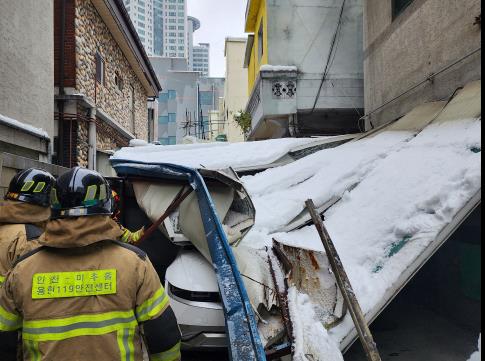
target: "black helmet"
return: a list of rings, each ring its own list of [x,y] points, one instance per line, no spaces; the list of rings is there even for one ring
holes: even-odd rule
[[[50,197],[52,188],[55,182],[55,178],[48,172],[35,168],[31,168],[26,170],[21,171],[14,176],[10,183],[5,199],[23,202],[49,208],[50,202]]]
[[[76,167],[59,177],[53,189],[51,198],[52,206],[52,218],[67,218],[98,215],[112,215],[112,209],[111,191],[109,185],[103,176],[94,171],[79,167]]]

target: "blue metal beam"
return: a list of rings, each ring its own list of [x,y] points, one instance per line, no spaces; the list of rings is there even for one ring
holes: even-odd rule
[[[265,352],[261,342],[255,317],[239,270],[230,246],[217,214],[213,201],[203,178],[197,170],[172,164],[151,164],[118,160],[113,160],[112,164],[119,177],[138,177],[165,180],[179,180],[188,181],[197,194],[201,214],[214,268],[216,273],[221,294],[225,314],[227,331],[230,342],[229,348],[232,361],[266,361]]]

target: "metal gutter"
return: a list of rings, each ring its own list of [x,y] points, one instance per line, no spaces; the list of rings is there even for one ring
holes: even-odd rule
[[[214,204],[202,175],[194,169],[171,164],[160,164],[142,163],[119,160],[113,160],[112,164],[119,177],[130,177],[155,178],[165,180],[172,180],[187,181],[196,192],[206,235],[221,294],[226,321],[226,326],[229,339],[229,349],[232,361],[265,361],[266,357],[259,334],[253,310],[233,253],[219,219]]]
[[[248,68],[250,63],[251,58],[251,54],[254,44],[255,35],[251,34],[249,34],[247,39],[245,55],[244,64],[243,68]]]

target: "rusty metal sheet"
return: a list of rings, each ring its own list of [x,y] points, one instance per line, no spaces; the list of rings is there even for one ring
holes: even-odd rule
[[[327,329],[331,329],[340,323],[346,315],[347,311],[343,297],[338,287],[335,277],[331,271],[329,262],[325,253],[306,250],[285,245],[274,239],[273,249],[279,256],[280,261],[283,254],[285,259],[282,263],[286,264],[285,268],[289,268],[287,276],[289,287],[294,286],[301,292],[309,295],[315,306],[315,313]]]

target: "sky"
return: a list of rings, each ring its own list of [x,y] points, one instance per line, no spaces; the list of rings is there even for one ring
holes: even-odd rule
[[[210,60],[210,76],[217,77],[225,77],[225,69],[224,46],[226,37],[240,37],[245,36],[244,31],[244,25],[246,6],[246,0],[188,0],[188,15],[198,18],[201,22],[201,27],[194,35],[194,44],[203,43],[210,43],[211,47]]]

